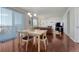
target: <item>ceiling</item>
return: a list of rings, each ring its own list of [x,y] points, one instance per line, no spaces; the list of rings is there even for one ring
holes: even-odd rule
[[[38,15],[45,16],[60,17],[62,17],[63,16],[67,9],[67,7],[22,7],[22,9],[24,9],[30,12],[35,13]]]

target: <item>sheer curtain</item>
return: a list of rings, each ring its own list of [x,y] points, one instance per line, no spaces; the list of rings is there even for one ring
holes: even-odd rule
[[[14,12],[14,27],[16,27],[16,30],[22,30],[24,27],[24,15],[18,12]]]
[[[24,23],[25,21],[24,14],[20,12],[10,9],[6,8],[0,8],[0,40],[4,40],[11,39],[16,37],[16,32],[17,30],[21,30],[24,29]]]
[[[0,9],[0,33],[1,31],[1,7]]]
[[[12,10],[7,9],[5,8],[1,8],[1,21],[2,31],[3,33],[10,32],[12,29]]]

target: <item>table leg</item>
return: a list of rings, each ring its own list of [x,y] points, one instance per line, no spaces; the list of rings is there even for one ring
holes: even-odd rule
[[[21,50],[20,45],[21,44],[20,37],[20,33],[18,33],[18,41],[19,39],[18,44],[19,52]]]
[[[18,31],[17,33],[17,37],[18,43],[17,41],[18,46],[18,50],[19,52],[20,43],[19,39],[20,41],[20,36],[19,38],[20,35]]]
[[[40,52],[40,36],[38,36],[38,52]]]
[[[26,43],[26,53],[28,49],[28,40]]]
[[[34,35],[33,40],[33,45],[35,45],[36,41],[36,37]]]
[[[18,44],[19,52],[20,50],[20,33],[18,33],[18,40],[19,38]]]

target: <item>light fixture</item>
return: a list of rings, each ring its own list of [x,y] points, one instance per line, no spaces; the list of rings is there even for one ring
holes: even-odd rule
[[[28,15],[31,15],[30,11],[29,13],[28,11]]]
[[[31,17],[32,17],[32,15],[28,15]]]
[[[34,16],[37,16],[36,12],[35,14],[34,12]]]
[[[29,11],[28,14],[31,18],[32,16],[30,12]]]

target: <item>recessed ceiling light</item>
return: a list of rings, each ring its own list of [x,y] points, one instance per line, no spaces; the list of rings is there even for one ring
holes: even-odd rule
[[[32,15],[28,15],[31,17],[32,17]]]
[[[35,16],[37,16],[36,12],[34,15]]]
[[[28,11],[28,15],[31,15],[30,11],[29,13]]]
[[[32,16],[30,12],[29,11],[28,14],[31,18]]]

